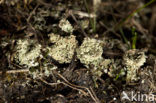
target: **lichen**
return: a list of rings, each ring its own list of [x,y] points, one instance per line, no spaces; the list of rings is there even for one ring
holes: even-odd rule
[[[49,48],[49,52],[48,54],[54,59],[60,63],[70,63],[74,54],[75,50],[77,46],[77,41],[75,36],[73,35],[71,35],[66,37],[62,37],[59,35],[58,35],[51,33],[50,35],[49,33],[51,43],[53,43],[55,44],[50,47]]]
[[[64,31],[68,33],[72,33],[74,29],[73,28],[69,21],[65,19],[61,19],[59,23],[59,27]]]
[[[134,49],[132,50],[128,50],[123,57],[124,64],[126,69],[127,69],[127,77],[126,78],[127,82],[132,82],[138,80],[137,73],[138,69],[146,62],[146,57],[144,52],[140,50]]]
[[[103,51],[102,42],[99,40],[93,39],[86,37],[88,38],[84,38],[84,40],[82,44],[77,50],[77,56],[79,60],[80,58],[81,63],[85,64],[87,65],[92,64],[96,65],[97,64],[102,60],[103,60],[102,55]]]
[[[88,28],[89,24],[89,20],[81,20],[80,23],[81,27],[84,29]]]
[[[117,78],[121,77],[125,75],[125,69],[121,66],[124,66],[120,64],[122,64],[122,60],[120,59],[111,59],[110,62],[109,66],[108,64],[109,68],[108,66],[108,70],[107,74],[111,77],[115,79],[119,79]]]
[[[12,1],[8,0],[0,0],[0,4],[3,3],[5,3],[7,5],[12,6],[16,5],[19,1],[20,0],[10,0]]]
[[[91,70],[91,71],[94,76],[98,76],[99,77],[104,73],[109,73],[108,70],[110,67],[111,62],[112,64],[112,60],[110,59],[100,59],[102,60],[98,62],[100,63],[97,63],[93,64],[94,68],[92,69]],[[95,79],[97,78],[95,77],[94,77]]]
[[[82,63],[92,72],[94,81],[98,80],[97,79],[97,77],[99,77],[104,73],[108,74],[110,77],[115,78],[118,76],[120,77],[124,75],[125,75],[125,71],[122,67],[122,63],[120,59],[106,59],[102,57],[103,52],[103,48],[105,44],[105,42],[96,39],[90,38],[86,37],[88,38],[85,38],[83,42],[79,48],[77,50],[77,58],[80,59],[81,64]]]
[[[76,49],[78,50],[76,50],[77,52],[77,58],[81,60],[79,61],[84,64],[88,69],[90,69],[94,76],[95,82],[96,80],[96,76],[98,76],[98,77],[102,75],[104,73],[102,72],[107,72],[107,65],[110,63],[106,61],[110,61],[106,59],[105,60],[102,56],[103,50],[103,42],[99,40],[92,38],[87,38],[89,37],[85,38],[84,39],[84,40],[80,47]]]
[[[52,71],[57,69],[58,68],[54,65],[50,63],[46,62],[45,64],[44,62],[41,70],[37,69],[31,71],[30,69],[29,73],[32,77],[34,79],[38,79],[44,77],[49,77],[52,73]]]
[[[50,17],[52,15],[51,11],[52,13],[52,8],[42,7],[43,8],[39,7],[36,9],[36,12],[32,14],[33,21],[32,22],[33,27],[38,30],[42,30],[43,32],[43,30],[50,31],[53,29],[52,26],[52,24],[47,24],[47,19],[46,18]]]
[[[15,57],[15,61],[19,63],[21,65],[23,65],[29,68],[32,67],[38,66],[39,64],[37,61],[38,56],[39,57],[42,57],[41,52],[41,45],[36,42],[35,40],[25,39],[21,40],[23,39],[21,39],[17,41],[16,52]]]

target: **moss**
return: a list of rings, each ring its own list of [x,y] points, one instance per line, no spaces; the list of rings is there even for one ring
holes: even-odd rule
[[[41,52],[41,45],[36,42],[37,41],[26,39],[21,39],[17,41],[16,51],[15,60],[17,62],[21,65],[24,65],[29,68],[32,67],[38,66],[40,64],[37,62],[37,58],[39,57],[42,57]]]
[[[60,63],[70,63],[74,54],[75,50],[77,46],[77,41],[74,35],[71,35],[66,37],[62,37],[58,35],[52,33],[48,35],[50,36],[50,41],[55,44],[50,47],[49,48],[49,55],[54,59]]]

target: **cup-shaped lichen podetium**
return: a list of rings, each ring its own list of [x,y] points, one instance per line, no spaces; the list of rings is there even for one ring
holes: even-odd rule
[[[50,56],[54,59],[60,63],[70,63],[74,54],[75,50],[77,46],[77,41],[75,36],[73,35],[68,36],[64,37],[62,37],[59,35],[53,33],[49,34],[51,43],[53,43],[55,44],[50,47],[49,48],[49,56]]]
[[[127,73],[126,81],[128,82],[132,82],[138,80],[137,73],[138,69],[146,62],[146,57],[144,52],[140,50],[134,49],[130,50],[128,50],[123,57],[123,61],[126,67]]]

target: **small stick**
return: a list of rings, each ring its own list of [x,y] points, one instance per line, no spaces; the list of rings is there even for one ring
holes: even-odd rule
[[[39,4],[36,5],[36,6],[30,14],[27,20],[27,22],[29,22],[32,16],[35,12],[36,10],[39,6]]]
[[[81,92],[82,93],[86,96],[88,94],[86,92],[78,88],[72,86],[64,82],[53,83],[49,83],[43,79],[41,77],[40,79],[41,81],[48,85],[52,86],[60,84],[64,84],[64,85],[76,90]]]
[[[96,16],[97,15],[87,13],[85,12],[72,10],[73,14],[79,15],[80,17],[81,18],[86,17],[91,18],[95,18]]]
[[[21,69],[17,70],[9,70],[3,73],[9,74],[22,73],[28,73],[29,71],[29,69]],[[0,76],[3,72],[4,71],[0,71]]]
[[[75,17],[72,12],[72,10],[69,10],[69,14],[71,15],[73,19],[80,28],[85,37],[89,37],[88,36],[85,32],[81,25],[80,25]]]
[[[90,89],[91,91],[94,96],[96,103],[100,103],[100,101],[97,97],[91,86],[90,85]]]
[[[89,88],[75,85],[70,83],[69,81],[60,74],[57,72],[55,73],[60,77],[66,82],[67,82],[68,85],[70,86],[70,85],[75,88],[80,88],[85,89],[87,90],[91,97],[95,102],[96,103],[100,103],[98,99],[94,97],[94,96],[90,90],[89,89]],[[80,89],[80,90],[81,90],[82,89]]]

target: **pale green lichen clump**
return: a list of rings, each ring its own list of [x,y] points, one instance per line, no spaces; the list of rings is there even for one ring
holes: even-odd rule
[[[61,19],[59,23],[59,27],[64,31],[68,33],[72,33],[74,29],[73,28],[69,21],[65,19]]]
[[[81,63],[86,64],[86,65],[99,63],[102,59],[103,61],[102,55],[103,51],[102,42],[99,40],[89,38],[85,38],[82,44],[77,50],[77,57],[80,59]]]
[[[32,67],[38,66],[39,64],[37,61],[38,56],[39,57],[42,57],[41,52],[41,45],[36,42],[36,41],[28,39],[25,39],[21,40],[21,39],[17,41],[16,52],[15,58],[16,62],[17,62],[21,65],[23,65],[29,68]]]
[[[103,73],[107,73],[110,77],[116,77],[121,70],[122,72],[120,73],[120,77],[121,76],[125,75],[124,71],[120,69],[122,68],[120,64],[121,61],[119,60],[110,59],[106,59],[102,57],[104,44],[106,44],[103,41],[91,38],[85,38],[82,44],[77,50],[77,58],[81,60],[79,61],[84,64],[85,64],[85,65],[88,69],[92,68],[91,71],[92,72],[94,76],[94,80],[96,81],[98,75],[99,78]]]
[[[139,50],[134,49],[132,50],[128,50],[123,57],[125,66],[126,66],[127,72],[127,77],[126,78],[127,82],[132,82],[138,80],[137,73],[138,69],[146,62],[146,57],[144,52]]]
[[[71,35],[66,37],[62,37],[59,35],[51,33],[50,35],[49,33],[51,43],[53,43],[55,44],[50,47],[49,48],[49,55],[54,59],[60,63],[70,63],[74,54],[75,50],[77,46],[77,41],[75,36],[73,35]]]
[[[102,71],[107,72],[107,69],[104,68],[107,68],[108,64],[110,64],[109,60],[105,59],[102,57],[103,49],[103,42],[99,40],[91,38],[87,38],[89,37],[85,38],[84,39],[84,40],[82,44],[77,50],[77,56],[81,63],[86,64],[84,65],[88,68],[90,68],[90,66],[94,66],[93,67],[91,70],[93,73],[93,75],[100,76],[102,75]]]

